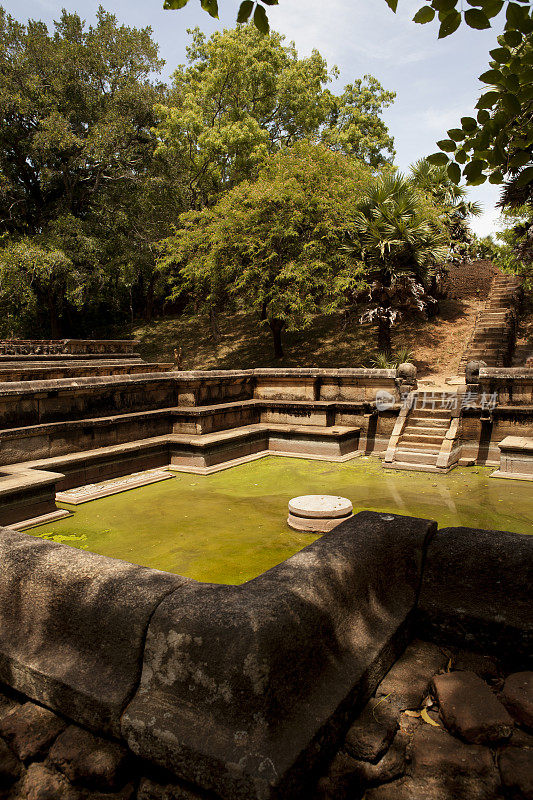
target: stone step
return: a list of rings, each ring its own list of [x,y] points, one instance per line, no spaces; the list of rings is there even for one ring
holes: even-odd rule
[[[454,465],[445,469],[438,468],[435,464],[415,464],[411,462],[395,461],[383,464],[383,468],[398,470],[424,472],[445,474],[452,469]]]
[[[398,447],[395,453],[395,457],[394,461],[412,464],[423,464],[435,466],[439,451],[437,450],[425,452],[421,451]]]
[[[409,416],[409,420],[403,431],[405,432],[414,433],[414,431],[418,431],[421,433],[429,434],[431,436],[436,436],[448,430],[449,426],[448,420],[444,421],[439,419],[432,422],[428,417],[424,417],[421,419],[413,419]]]
[[[409,422],[412,419],[424,419],[427,423],[431,418],[431,425],[433,425],[435,420],[444,421],[448,425],[451,417],[450,410],[441,407],[441,398],[439,394],[435,401],[435,408],[433,408],[432,400],[428,398],[425,408],[422,405],[423,401],[422,397],[414,410],[413,408],[412,414],[409,418]]]
[[[439,435],[414,432],[412,433],[408,431],[402,434],[400,441],[400,446],[406,445],[426,448],[427,447],[440,446],[445,438],[445,432]]]

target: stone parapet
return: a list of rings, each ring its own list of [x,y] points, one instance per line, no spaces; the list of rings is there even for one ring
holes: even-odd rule
[[[60,355],[66,354],[73,355],[84,355],[91,354],[95,355],[124,354],[131,355],[140,343],[138,340],[79,340],[73,339],[51,340],[26,340],[15,339],[0,341],[0,356],[21,355],[25,356]]]
[[[502,532],[449,527],[436,534],[436,523],[397,515],[361,512],[281,564],[242,586],[211,585],[143,568],[4,529],[0,533],[0,681],[61,716],[61,724],[51,715],[13,703],[13,716],[2,722],[1,736],[19,736],[26,718],[41,714],[44,723],[36,730],[50,745],[69,721],[120,741],[117,759],[138,757],[131,774],[142,768],[144,789],[165,784],[175,787],[167,797],[211,797],[226,800],[289,800],[311,796],[311,787],[344,738],[353,758],[368,758],[368,747],[387,748],[396,723],[386,732],[381,714],[370,716],[371,725],[350,727],[412,636],[422,634],[440,646],[409,649],[379,688],[374,703],[397,714],[420,703],[433,674],[447,659],[439,648],[465,643],[474,650],[501,650],[513,668],[526,668],[532,652],[533,628],[529,593],[533,564],[533,537]],[[83,740],[83,747],[110,747],[68,727],[69,747],[55,746],[44,766],[53,773],[77,752],[71,743]],[[13,762],[11,770],[15,781],[22,768]],[[67,777],[82,775],[69,765]]]

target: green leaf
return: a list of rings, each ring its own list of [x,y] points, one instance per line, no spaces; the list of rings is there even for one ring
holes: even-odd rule
[[[508,30],[503,33],[503,38],[506,43],[507,44],[512,47],[518,47],[522,40],[522,36],[519,31],[513,30]]]
[[[511,1],[507,6],[506,13],[506,20],[509,28],[520,30],[528,11],[525,7]]]
[[[447,168],[447,173],[449,177],[454,183],[459,184],[461,177],[461,170],[458,164],[451,162]]]
[[[462,164],[466,163],[467,159],[468,159],[467,154],[464,149],[461,149],[456,152],[455,157],[455,161],[460,164]]]
[[[464,14],[465,18],[465,22],[472,28],[479,29],[486,29],[491,27],[489,20],[485,14],[481,10],[477,9],[469,9]]]
[[[386,0],[387,4],[392,11],[395,12],[396,12],[397,8],[398,0]]]
[[[253,9],[254,4],[254,0],[243,0],[240,5],[237,17],[237,23],[243,23],[247,22]]]
[[[461,14],[455,10],[450,13],[446,15],[441,24],[439,30],[438,38],[441,39],[446,37],[450,35],[457,30],[460,25],[461,21]]]
[[[218,19],[218,5],[217,0],[201,0],[201,7],[211,15],[214,18]]]
[[[499,93],[495,91],[489,91],[480,97],[475,107],[478,109],[492,108],[500,97]]]
[[[532,167],[528,167],[521,172],[518,178],[516,185],[519,187],[525,186],[531,182],[533,182],[533,165]]]
[[[440,12],[444,12],[445,15],[453,10],[457,4],[458,0],[432,0],[431,4],[433,8]]]
[[[489,177],[489,183],[494,184],[501,184],[504,180],[502,171],[500,170],[495,170]]]
[[[255,9],[254,14],[253,20],[256,27],[263,35],[268,34],[269,30],[269,24],[267,15],[265,10],[263,6],[257,5]]]
[[[516,96],[511,93],[507,92],[501,94],[501,102],[506,111],[513,116],[520,114],[522,110],[522,105]]]
[[[435,16],[435,10],[431,6],[427,5],[417,11],[417,12],[413,18],[414,23],[425,24],[431,22]]]
[[[465,133],[462,129],[451,129],[447,131],[449,137],[455,141],[455,142],[459,142],[463,140],[464,139],[466,134]]]
[[[495,85],[499,84],[503,77],[501,72],[495,69],[491,69],[482,74],[478,79],[486,84]]]
[[[532,154],[528,151],[520,150],[514,154],[510,160],[509,165],[512,169],[519,168],[525,166],[530,163],[533,159]]]
[[[187,4],[188,0],[165,0],[163,8],[166,10],[174,10],[183,8]]]
[[[483,3],[482,7],[484,12],[486,16],[490,19],[498,15],[502,9],[504,4],[504,0],[489,0]]]
[[[484,109],[483,109],[479,111],[477,115],[477,119],[480,124],[484,125],[489,122],[491,118],[489,112]]]
[[[278,0],[260,0],[266,5],[270,5],[268,6],[274,5],[278,5]]]
[[[486,182],[487,178],[488,177],[484,174],[480,174],[474,178],[468,180],[469,185],[477,186],[482,184]]]
[[[477,123],[475,119],[471,117],[461,117],[461,124],[464,130],[468,132],[474,131],[477,127]]]
[[[478,177],[482,173],[484,162],[478,159],[473,159],[464,167],[463,172],[464,176],[470,181]]]
[[[441,150],[448,152],[454,152],[456,148],[456,142],[449,139],[442,140],[438,141],[437,140],[437,144]]]
[[[490,52],[492,59],[500,64],[504,64],[508,62],[511,56],[509,49],[504,47],[500,47],[492,50]]]
[[[428,156],[426,160],[431,164],[438,166],[443,166],[448,164],[449,160],[448,156],[444,152],[439,152]]]

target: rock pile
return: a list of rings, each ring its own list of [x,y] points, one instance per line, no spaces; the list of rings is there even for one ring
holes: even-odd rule
[[[482,800],[533,800],[533,672],[514,673],[506,677],[501,668],[493,659],[468,652],[459,652],[418,641],[411,644],[389,672],[347,733],[343,746],[331,763],[328,773],[320,779],[314,800]]]

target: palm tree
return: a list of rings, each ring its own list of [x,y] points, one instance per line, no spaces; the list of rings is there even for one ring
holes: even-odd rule
[[[467,187],[456,185],[448,175],[446,167],[433,165],[423,158],[411,165],[409,180],[414,188],[421,190],[441,208],[442,221],[448,231],[450,239],[450,261],[463,261],[471,255],[471,246],[474,240],[468,222],[469,217],[479,216],[482,212],[482,208],[480,204],[474,201],[467,201]]]
[[[388,355],[391,351],[391,328],[404,314],[426,313],[435,301],[428,293],[429,283],[437,265],[445,260],[450,250],[438,216],[408,179],[400,173],[376,177],[371,187],[359,203],[352,238],[348,248],[366,264],[368,287],[364,295],[370,305],[361,318],[361,322],[371,322],[378,326],[378,350]]]

